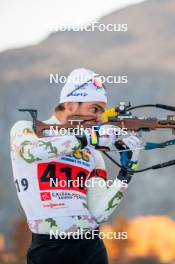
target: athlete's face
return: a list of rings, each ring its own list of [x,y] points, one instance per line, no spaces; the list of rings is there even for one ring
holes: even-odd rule
[[[86,115],[94,116],[94,117],[98,122],[102,121],[102,113],[105,111],[106,103],[102,102],[95,102],[91,103],[89,102],[85,102],[80,104],[76,103],[72,103],[72,111],[71,115],[79,115],[88,116]]]

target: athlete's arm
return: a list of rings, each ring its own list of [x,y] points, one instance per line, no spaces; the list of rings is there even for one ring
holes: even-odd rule
[[[105,222],[114,211],[122,200],[124,192],[127,189],[128,185],[126,181],[117,179],[117,178],[111,181],[109,181],[108,182],[106,173],[105,164],[102,156],[101,153],[97,152],[97,165],[95,170],[91,173],[88,184],[87,183],[88,201],[88,206],[89,210],[94,217],[98,223]]]
[[[16,154],[22,158],[27,162],[33,162],[45,159],[46,158],[52,158],[56,156],[60,156],[65,155],[73,151],[73,149],[80,148],[81,146],[80,141],[74,136],[73,135],[61,136],[50,137],[38,138],[33,131],[32,127],[32,123],[29,121],[18,121],[12,128],[10,133],[12,153]]]
[[[105,171],[106,173],[104,161],[100,153],[97,152],[95,156],[96,158],[96,163],[95,172],[90,174],[91,180],[91,184],[88,190],[88,200],[89,208],[91,212],[98,221],[105,221],[110,216],[121,201],[124,192],[127,188],[130,181],[132,177],[132,171],[136,169],[138,165],[139,152],[141,145],[141,139],[135,136],[130,136],[123,139],[124,147],[123,145],[124,150],[129,149],[131,152],[126,151],[120,152],[120,159],[122,167],[127,168],[128,172],[127,174],[121,170],[116,179],[110,185],[108,180],[107,182]],[[97,174],[98,178],[95,178]]]

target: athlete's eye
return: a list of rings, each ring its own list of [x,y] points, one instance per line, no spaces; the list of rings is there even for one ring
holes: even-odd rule
[[[100,110],[96,107],[94,107],[89,110],[93,113],[98,113],[99,111]]]

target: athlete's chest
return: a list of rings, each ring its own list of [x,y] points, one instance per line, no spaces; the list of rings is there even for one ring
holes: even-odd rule
[[[70,153],[61,157],[58,158],[58,162],[64,163],[67,164],[74,166],[79,166],[88,170],[91,171],[95,168],[95,156],[94,151],[90,148],[87,147],[82,150],[78,149],[76,149]]]
[[[86,189],[84,184],[95,167],[95,153],[90,148],[86,148],[82,150],[77,149],[70,153],[61,157],[55,158],[51,161],[47,162],[39,162],[37,165],[37,176],[39,184],[39,189],[42,191],[50,189],[51,190],[59,189],[60,190],[73,190],[78,191],[82,193],[86,193]]]

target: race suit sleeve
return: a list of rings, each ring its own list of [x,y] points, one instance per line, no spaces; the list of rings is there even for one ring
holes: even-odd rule
[[[87,187],[88,206],[89,210],[95,219],[98,224],[102,223],[108,220],[109,217],[114,211],[122,200],[124,193],[128,186],[127,181],[126,183],[123,179],[122,181],[116,178],[113,180],[107,180],[107,175],[103,158],[100,152],[98,151],[97,150],[96,161],[96,167],[94,171],[90,174],[89,181]]]
[[[32,128],[32,122],[28,121],[17,121],[12,128],[10,133],[12,153],[19,156],[27,162],[30,163],[35,162],[46,159],[60,156],[65,155],[80,147],[81,145],[79,141],[76,137],[72,135],[62,136],[49,137],[39,138],[37,137]]]

